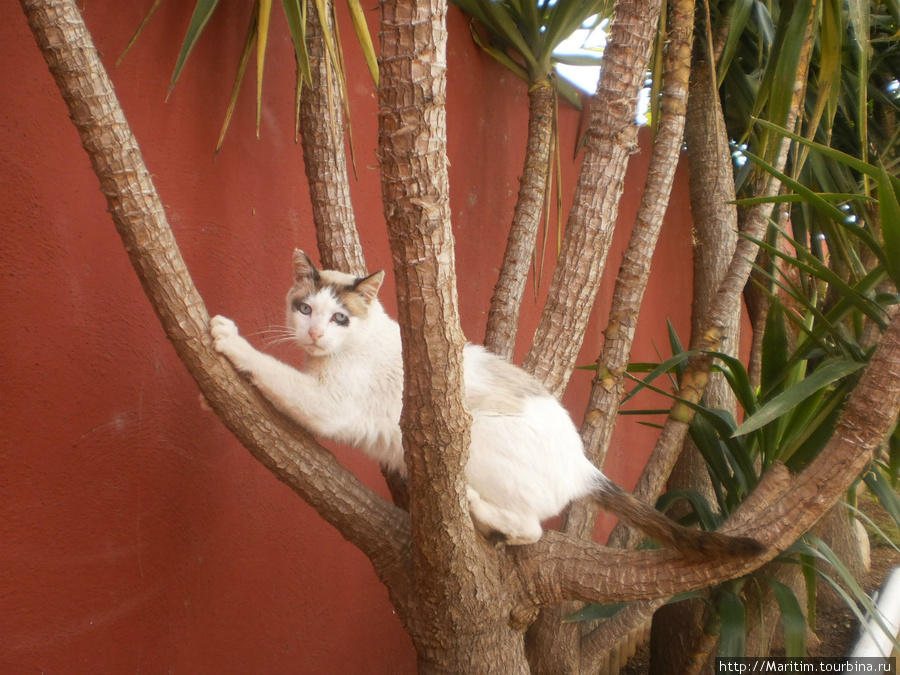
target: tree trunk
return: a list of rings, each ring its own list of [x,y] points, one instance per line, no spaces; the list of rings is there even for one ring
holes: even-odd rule
[[[404,402],[401,422],[410,493],[411,573],[416,585],[409,630],[418,653],[422,673],[527,673],[523,647],[523,629],[511,626],[509,600],[504,591],[503,557],[477,534],[468,515],[464,470],[468,455],[470,419],[462,404],[462,352],[464,340],[459,323],[447,170],[445,110],[446,72],[446,4],[440,0],[382,0],[381,59],[379,97],[379,139],[384,207],[393,259],[404,360]]]

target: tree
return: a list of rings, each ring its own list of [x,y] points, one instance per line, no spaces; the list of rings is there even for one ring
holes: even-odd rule
[[[563,601],[649,600],[729,579],[762,565],[814,523],[860,473],[892,427],[900,401],[900,321],[891,322],[824,452],[800,474],[792,477],[777,463],[727,524],[725,530],[750,534],[770,546],[769,552],[753,560],[684,562],[663,551],[616,551],[564,534],[549,533],[536,545],[496,550],[475,533],[464,507],[462,473],[466,452],[467,419],[461,402],[460,357],[462,338],[457,319],[452,237],[449,229],[444,122],[445,8],[441,3],[382,2],[382,77],[379,95],[384,204],[395,266],[407,377],[403,426],[409,472],[409,513],[369,492],[327,452],[280,417],[214,355],[207,333],[208,315],[179,254],[149,174],[74,4],[51,0],[22,0],[22,5],[90,157],[125,247],[167,334],[212,407],[253,454],[370,558],[416,648],[422,672],[526,672],[525,631],[541,608]],[[606,254],[609,228],[622,187],[623,170],[634,141],[634,101],[649,54],[653,22],[634,20],[648,9],[640,3],[619,2],[606,67],[589,125],[583,173],[542,325],[526,364],[554,391],[560,392],[571,370]],[[749,267],[740,248],[721,293],[732,301],[741,290]],[[721,339],[719,317],[713,311],[699,346],[712,347]],[[603,648],[595,634],[580,640],[581,658],[589,660]],[[693,363],[693,394],[701,394],[708,358]],[[683,434],[686,423],[673,414],[672,435]]]

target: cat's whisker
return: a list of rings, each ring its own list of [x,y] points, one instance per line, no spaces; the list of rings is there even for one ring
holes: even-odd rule
[[[290,333],[293,334],[294,330],[288,326],[284,326],[276,325],[274,326],[270,326],[255,333],[255,335],[276,334],[286,334]]]
[[[263,336],[263,345],[269,347],[281,344],[294,342],[296,339],[296,333],[291,327],[276,325],[260,331],[255,335]]]
[[[288,334],[290,335],[278,336],[268,338],[263,341],[263,346],[270,347],[283,344],[292,344],[296,343],[296,336],[293,334]]]

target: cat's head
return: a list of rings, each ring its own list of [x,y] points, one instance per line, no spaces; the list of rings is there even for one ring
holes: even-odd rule
[[[293,330],[298,344],[311,356],[323,356],[337,352],[353,343],[362,333],[384,278],[384,272],[380,271],[365,277],[358,277],[340,272],[317,269],[306,254],[298,248],[293,255],[294,284],[287,296],[287,326]]]

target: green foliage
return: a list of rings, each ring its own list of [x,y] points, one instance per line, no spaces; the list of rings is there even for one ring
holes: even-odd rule
[[[576,106],[580,108],[580,96],[572,85],[559,77],[551,78],[557,63],[580,65],[598,65],[601,56],[584,55],[575,57],[556,54],[558,46],[590,20],[595,25],[610,15],[613,3],[608,0],[538,0],[534,2],[518,0],[450,0],[473,18],[471,29],[474,41],[486,53],[522,78],[530,85],[552,79],[559,93]]]
[[[238,67],[224,122],[219,137],[216,152],[220,149],[230,123],[247,66],[256,44],[256,66],[257,84],[256,99],[257,135],[259,134],[263,78],[273,0],[254,0]],[[296,96],[299,105],[303,84],[311,82],[311,71],[306,42],[306,26],[309,9],[308,0],[281,0],[293,43],[297,69]],[[197,0],[179,53],[167,93],[167,99],[172,92],[190,55],[219,4],[219,0]],[[352,22],[373,81],[378,84],[377,57],[359,0],[347,0]],[[343,91],[344,111],[348,117],[346,86],[338,31],[328,32],[323,19],[323,35],[327,54],[336,73]],[[162,1],[155,1],[117,62],[120,62],[135,43]],[[324,0],[314,0],[317,15],[324,18],[329,10]]]
[[[847,222],[846,213],[832,205],[833,194],[824,196],[788,176],[779,175],[797,199],[783,200],[784,205],[811,205],[852,243],[860,268],[834,268],[836,256],[817,256],[773,223],[768,241],[757,242],[776,264],[760,269],[770,305],[761,342],[758,386],[752,386],[750,374],[738,359],[713,352],[707,353],[730,386],[745,419],[740,426],[729,412],[682,401],[696,412],[689,434],[705,461],[718,507],[716,512],[697,491],[677,490],[662,496],[656,505],[663,511],[679,500],[689,510],[681,522],[713,529],[743,501],[769,466],[780,461],[797,473],[817,457],[832,436],[841,408],[873,351],[874,336],[887,326],[887,307],[898,302],[895,287],[883,286],[886,281],[896,284],[894,239],[900,220],[895,212],[900,184],[881,161],[877,166],[794,134],[788,134],[813,157],[822,155],[871,179],[876,198],[865,198],[873,213],[882,215],[880,231],[865,223]],[[743,656],[747,623],[746,599],[768,586],[780,610],[787,655],[803,655],[807,622],[793,589],[759,571],[710,591],[711,624],[719,628],[719,656]],[[807,533],[774,562],[803,565],[810,617],[814,616],[817,581],[826,581],[861,619],[873,604],[845,565],[822,541]],[[895,430],[881,455],[861,478],[895,522],[900,523],[900,499],[896,491],[900,461],[900,431]],[[699,352],[684,349],[670,326],[670,345],[673,356],[659,364],[634,364],[630,371],[646,373],[628,395],[627,401],[646,389],[675,398],[668,390],[653,383],[665,375],[677,386],[684,364]],[[750,159],[766,172],[777,173],[770,164],[754,156]],[[774,134],[787,133],[776,125],[760,122]],[[657,411],[631,410],[632,415]]]

